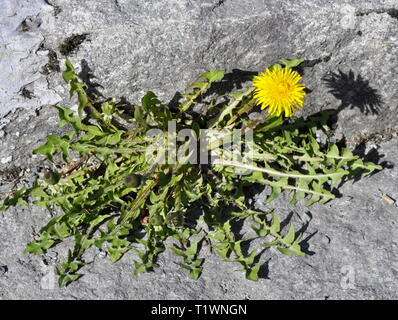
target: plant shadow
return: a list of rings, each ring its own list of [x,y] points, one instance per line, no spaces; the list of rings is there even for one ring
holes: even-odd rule
[[[233,233],[236,241],[241,241],[241,250],[244,256],[248,256],[250,253],[250,247],[253,240],[243,240],[245,233],[243,233],[244,223],[243,219],[232,222],[231,225],[231,230]],[[296,214],[301,222],[301,226],[295,233],[295,239],[301,235],[304,235],[307,231],[309,226],[312,219],[312,215],[309,211],[305,214],[310,218],[305,221],[301,219],[299,215],[292,210],[280,223],[281,231],[285,230],[292,222],[293,218]],[[311,238],[315,236],[318,232],[317,230],[307,236],[299,242],[301,249],[306,255],[311,256],[315,254],[315,252],[310,250],[310,242]],[[269,274],[269,262],[272,260],[269,258],[262,262],[258,273],[258,277],[262,279],[270,279]],[[264,247],[255,255],[253,265],[259,262],[264,253],[270,249],[270,247]],[[267,220],[264,212],[264,219]],[[271,221],[267,221],[268,223]]]
[[[79,77],[86,86],[86,91],[89,98],[94,101],[100,98],[104,98],[104,95],[97,89],[99,88],[103,89],[104,87],[100,84],[92,80],[97,78],[96,77],[93,73],[92,69],[89,67],[88,63],[85,59],[81,59],[81,70],[79,74],[78,75]]]
[[[244,83],[251,80],[253,76],[257,75],[258,72],[251,71],[238,69],[234,69],[230,72],[225,74],[222,80],[214,83],[204,95],[198,98],[198,103],[202,103],[208,98],[214,95],[220,96],[224,96],[229,93],[236,89],[239,90],[243,88]],[[168,103],[168,107],[174,110],[178,107],[180,101],[183,97],[182,93],[177,91],[173,97]],[[217,105],[221,107],[226,102],[224,102]]]
[[[206,92],[205,97],[210,96],[214,94],[221,95],[225,95],[235,89],[242,89],[245,82],[252,80],[253,76],[257,75],[259,73],[251,71],[238,69],[234,69],[230,72],[225,74],[223,79],[213,84],[211,88]]]

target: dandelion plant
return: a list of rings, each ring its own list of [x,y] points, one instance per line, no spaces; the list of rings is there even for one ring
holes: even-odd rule
[[[270,203],[283,192],[291,194],[291,204],[306,200],[308,205],[318,202],[325,203],[335,198],[333,190],[337,184],[358,175],[365,175],[382,168],[374,163],[364,161],[347,149],[332,143],[321,144],[315,139],[317,130],[329,131],[327,124],[331,114],[326,112],[306,119],[291,117],[295,111],[303,106],[305,94],[300,75],[293,68],[303,61],[282,59],[280,63],[267,68],[265,72],[248,80],[248,87],[221,96],[208,90],[224,79],[224,71],[211,70],[201,75],[190,85],[177,105],[170,106],[161,101],[153,92],[149,92],[141,99],[141,105],[130,107],[113,98],[97,100],[87,94],[87,87],[78,77],[71,63],[67,61],[63,78],[70,86],[70,95],[77,95],[79,104],[77,113],[68,108],[57,106],[61,127],[66,126],[69,131],[63,135],[49,135],[45,143],[33,151],[42,154],[52,163],[54,169],[39,175],[33,185],[19,190],[4,199],[1,210],[13,205],[26,205],[30,202],[56,213],[27,246],[26,253],[41,254],[68,238],[73,240],[73,246],[65,258],[56,268],[61,286],[67,285],[81,277],[82,267],[91,262],[85,253],[89,248],[96,247],[107,252],[110,259],[115,263],[130,251],[133,257],[133,272],[137,274],[150,271],[157,267],[157,257],[167,248],[177,255],[179,264],[196,280],[206,264],[201,249],[207,245],[223,260],[241,265],[247,279],[257,280],[261,262],[261,248],[252,248],[247,254],[241,245],[255,239],[261,242],[260,246],[274,247],[283,254],[305,256],[300,244],[301,235],[297,235],[292,224],[284,231]],[[259,185],[269,189],[269,196],[259,200],[269,204],[269,211],[260,211],[250,203],[248,189],[260,190]],[[252,226],[252,235],[238,236],[233,230],[233,224],[243,220]],[[260,117],[253,119],[249,114],[258,107],[268,110]]]

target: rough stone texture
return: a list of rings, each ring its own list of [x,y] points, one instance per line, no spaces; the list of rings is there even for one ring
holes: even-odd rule
[[[161,267],[153,273],[136,277],[131,274],[131,256],[127,255],[114,266],[106,259],[97,259],[95,264],[84,268],[85,277],[65,289],[49,288],[52,280],[51,269],[44,264],[41,257],[22,254],[25,243],[30,239],[33,226],[37,231],[49,217],[47,213],[33,207],[12,209],[0,214],[0,266],[6,265],[8,270],[3,276],[0,269],[0,298],[139,299],[285,299],[355,299],[398,299],[398,239],[396,228],[398,221],[398,208],[387,204],[375,195],[379,188],[397,200],[398,159],[397,121],[398,89],[398,6],[395,0],[361,1],[260,1],[218,0],[130,1],[126,0],[102,1],[54,0],[48,1],[6,0],[0,10],[0,114],[4,116],[0,121],[0,157],[1,191],[4,195],[15,185],[33,180],[34,175],[43,165],[41,157],[31,157],[31,151],[45,140],[47,134],[58,132],[56,114],[48,105],[56,103],[73,106],[59,72],[67,54],[74,64],[81,66],[82,76],[94,84],[94,88],[106,96],[113,95],[137,103],[147,90],[152,90],[166,101],[170,100],[200,73],[211,68],[257,71],[281,58],[305,58],[303,81],[311,91],[302,114],[307,115],[326,109],[340,109],[335,136],[344,135],[348,142],[366,142],[356,151],[385,164],[386,169],[357,183],[347,183],[339,189],[343,196],[325,206],[317,205],[307,208],[301,205],[289,207],[283,199],[273,203],[282,217],[290,217],[297,227],[309,220],[304,232],[304,244],[310,254],[305,258],[286,257],[269,250],[264,253],[263,279],[256,283],[246,281],[237,268],[209,254],[202,277],[197,281],[190,280],[186,272],[175,264],[178,259],[168,253],[160,258]],[[266,197],[264,193],[257,197],[258,205]],[[53,250],[62,253],[65,247]]]
[[[17,107],[32,109],[39,107],[43,105],[56,103],[60,100],[60,96],[53,90],[49,88],[46,77],[40,71],[47,61],[46,53],[40,49],[44,38],[39,31],[43,22],[41,15],[52,11],[52,7],[40,1],[18,0],[6,0],[2,2],[0,10],[0,69],[2,74],[0,78],[0,115],[3,115]]]

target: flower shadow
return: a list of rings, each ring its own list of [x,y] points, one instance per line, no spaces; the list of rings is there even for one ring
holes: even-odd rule
[[[330,93],[335,97],[341,101],[341,105],[339,106],[338,111],[342,110],[349,107],[350,109],[357,108],[366,115],[371,114],[379,114],[379,109],[383,103],[381,97],[376,90],[369,85],[369,81],[363,78],[360,74],[356,75],[352,70],[346,73],[340,71],[330,73],[323,77],[323,80],[328,88]]]

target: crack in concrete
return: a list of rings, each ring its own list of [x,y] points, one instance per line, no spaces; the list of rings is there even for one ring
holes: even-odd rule
[[[123,13],[122,7],[121,6],[119,2],[119,0],[114,0],[114,3],[116,7],[119,12]]]
[[[211,9],[211,11],[213,11],[222,6],[226,1],[227,0],[219,0],[218,3],[217,3],[214,5],[213,6]]]
[[[354,135],[347,140],[347,144],[354,145],[358,145],[364,143],[370,142],[379,143],[387,142],[398,138],[398,128],[387,128],[387,129],[380,131],[371,133]]]
[[[62,8],[61,10],[60,6],[54,4],[49,0],[45,0],[45,3],[49,5],[54,8],[54,16],[57,16],[61,11],[62,13]]]
[[[372,13],[380,14],[387,13],[391,17],[398,20],[398,9],[394,8],[388,8],[390,9],[382,8],[380,9],[376,9],[364,11],[361,11],[355,14],[356,16],[360,16],[360,17],[368,15]]]
[[[59,50],[62,55],[67,56],[76,52],[77,52],[80,46],[83,42],[87,40],[89,33],[85,33],[81,34],[74,34],[64,40],[62,44],[59,46]]]

